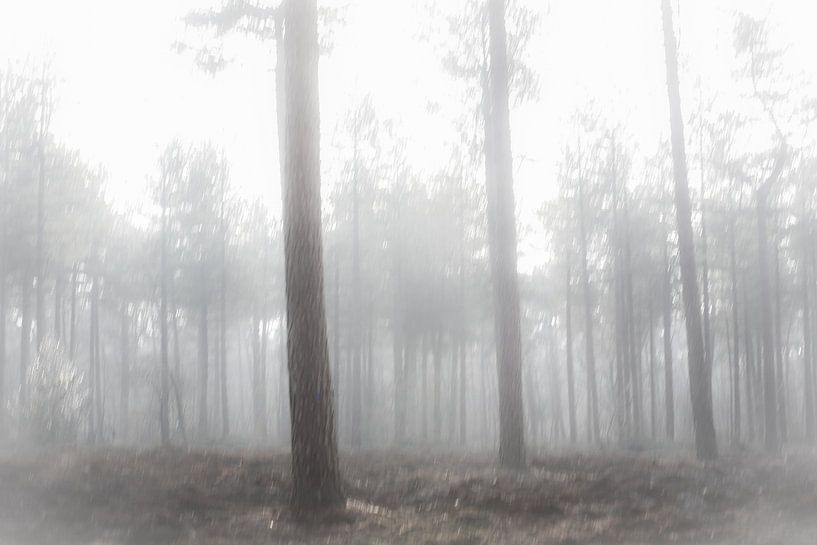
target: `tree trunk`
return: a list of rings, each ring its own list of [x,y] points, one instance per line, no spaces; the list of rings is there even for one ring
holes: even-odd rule
[[[129,336],[130,326],[128,312],[128,303],[122,303],[121,308],[120,340],[121,342],[120,397],[120,441],[127,444],[129,433],[129,412],[130,390],[130,351]]]
[[[768,186],[764,184],[757,192],[757,208],[758,242],[759,246],[758,259],[760,286],[762,341],[763,388],[764,410],[764,444],[767,451],[776,452],[780,450],[776,393],[777,386],[775,374],[775,352],[772,318],[772,308],[769,275],[768,250],[767,211]]]
[[[227,375],[227,331],[228,327],[227,304],[227,264],[226,260],[227,238],[227,231],[225,211],[225,185],[226,177],[222,177],[221,184],[221,208],[220,212],[221,230],[221,243],[220,254],[221,273],[219,294],[220,336],[220,341],[219,345],[220,351],[218,359],[220,378],[221,437],[225,440],[229,435],[229,407]]]
[[[260,321],[257,315],[254,315],[251,320],[251,328],[250,343],[252,355],[252,384],[251,382],[253,417],[253,428],[255,439],[263,439],[266,435],[266,410],[264,402],[262,399],[266,386],[262,378],[261,362],[262,358],[261,339],[261,328]]]
[[[351,405],[351,415],[350,444],[353,449],[361,448],[362,393],[361,384],[362,376],[361,371],[362,361],[362,323],[360,277],[360,235],[359,200],[358,144],[357,123],[355,123],[354,148],[352,183],[352,312],[351,318],[352,338],[352,365],[350,397]]]
[[[27,377],[30,361],[31,323],[30,297],[32,279],[27,264],[24,268],[21,280],[21,334],[20,357],[20,405],[25,407],[28,402],[28,390]]]
[[[565,342],[567,382],[568,406],[569,434],[571,443],[575,445],[577,438],[576,407],[575,400],[574,372],[573,357],[573,342],[571,310],[571,280],[570,251],[566,252],[566,281],[565,320],[565,332],[566,338]]]
[[[654,442],[657,436],[656,399],[655,359],[654,322],[654,309],[652,296],[648,303],[649,312],[648,323],[648,337],[649,343],[648,347],[649,351],[648,357],[649,369],[650,405],[650,437]]]
[[[733,413],[734,417],[733,428],[733,438],[735,443],[739,445],[741,438],[741,405],[740,382],[740,339],[738,289],[737,282],[736,235],[735,215],[734,211],[730,211],[730,225],[729,229],[730,237],[730,270],[732,289],[732,319],[734,327],[733,333],[734,357],[733,382],[734,387],[733,392]]]
[[[702,460],[711,460],[717,458],[717,443],[713,419],[711,369],[707,365],[701,323],[701,310],[697,284],[686,159],[683,120],[681,110],[677,58],[677,49],[672,20],[672,14],[669,0],[662,0],[662,9],[668,96],[670,111],[675,189],[675,199],[678,228],[679,249],[688,349],[689,376],[697,457]]]
[[[7,405],[6,396],[6,369],[7,365],[6,344],[7,281],[5,275],[6,271],[5,250],[5,231],[4,236],[0,250],[0,284],[0,437],[4,437],[6,430],[6,409]]]
[[[813,382],[813,373],[811,349],[811,336],[809,295],[808,252],[808,245],[805,241],[809,240],[807,228],[804,221],[804,253],[802,262],[800,267],[802,286],[803,316],[802,315],[803,333],[804,411],[805,437],[808,442],[813,442],[815,438],[815,412]]]
[[[320,143],[319,122],[317,0],[303,0],[285,4],[287,29],[284,35],[286,104],[286,175],[284,179],[286,299],[288,331],[287,346],[289,371],[293,486],[293,504],[296,510],[312,510],[343,505],[333,407],[333,395],[329,364],[323,284],[319,153]]]
[[[777,386],[777,394],[779,425],[779,434],[781,442],[787,442],[788,430],[786,408],[786,387],[784,369],[785,367],[784,362],[783,351],[784,341],[782,331],[782,323],[783,319],[781,301],[780,259],[779,252],[780,244],[775,236],[774,245],[775,285],[774,289],[775,305],[774,319],[775,329],[774,335],[776,370]]]
[[[167,173],[162,181],[161,196],[162,203],[161,220],[160,293],[159,323],[160,327],[160,387],[159,398],[160,403],[159,414],[160,434],[162,446],[168,446],[170,441],[169,420],[169,376],[168,343],[167,310],[168,289],[167,246],[168,226]]]
[[[489,245],[493,290],[499,401],[499,463],[505,467],[521,468],[525,466],[524,413],[523,415],[521,376],[522,371],[520,317],[517,269],[517,249],[508,91],[508,71],[504,0],[488,0],[488,12],[490,65],[489,79],[490,103],[487,107],[485,153],[486,157],[489,236]]]
[[[664,390],[665,406],[665,426],[667,438],[672,442],[675,437],[675,418],[672,337],[672,272],[669,257],[669,241],[667,241],[664,248],[664,276],[663,303],[663,335],[665,386]]]
[[[208,434],[208,382],[209,366],[208,313],[208,307],[205,290],[200,296],[199,307],[198,356],[198,415],[197,434],[200,441],[206,441]]]
[[[594,305],[589,275],[587,230],[585,212],[586,205],[585,200],[585,181],[580,171],[579,176],[579,219],[582,268],[583,305],[584,309],[585,341],[587,376],[588,428],[588,434],[592,442],[600,443],[600,433],[596,369],[593,328]]]
[[[46,74],[44,65],[41,83],[41,111],[39,127],[38,150],[38,161],[39,165],[38,172],[37,201],[36,253],[35,260],[36,290],[36,341],[35,352],[39,353],[45,333],[45,303],[44,299],[45,267],[45,251],[44,246],[45,234],[45,149],[47,108],[46,103],[46,98],[47,87],[45,79]]]
[[[744,279],[744,292],[743,296],[744,304],[744,315],[746,364],[745,377],[746,399],[747,427],[748,437],[750,442],[754,440],[755,427],[754,423],[755,409],[755,402],[753,392],[754,360],[754,353],[749,316],[748,298]]]
[[[76,314],[77,292],[78,287],[77,284],[78,280],[77,278],[78,272],[75,264],[72,271],[71,281],[72,287],[70,309],[70,315],[69,319],[70,323],[69,358],[72,361],[74,361],[76,346]]]
[[[438,330],[434,333],[435,337],[433,351],[434,382],[433,385],[433,410],[432,414],[433,428],[433,440],[435,445],[440,445],[442,431],[441,426],[442,419],[441,408],[441,383],[442,379],[441,375],[442,365],[442,332]]]

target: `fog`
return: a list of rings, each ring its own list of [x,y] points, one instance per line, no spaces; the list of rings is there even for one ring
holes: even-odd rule
[[[0,544],[345,543],[812,543],[817,532],[817,379],[814,362],[817,249],[817,88],[815,8],[799,1],[399,0],[152,0],[129,6],[99,1],[9,0],[0,7],[0,522]]]

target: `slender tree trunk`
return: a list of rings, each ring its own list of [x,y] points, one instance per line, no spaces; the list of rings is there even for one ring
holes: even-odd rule
[[[649,371],[650,405],[650,437],[654,442],[657,436],[656,391],[655,364],[654,316],[654,306],[651,296],[648,303],[649,312],[648,325],[649,355],[648,353]]]
[[[763,388],[764,410],[764,444],[767,451],[776,453],[780,448],[776,394],[777,386],[775,374],[775,352],[772,316],[771,292],[769,278],[768,247],[767,212],[768,186],[764,185],[757,192],[757,201],[758,241],[759,245],[758,258],[760,285],[762,341]]]
[[[631,381],[632,385],[632,399],[633,409],[634,439],[638,442],[642,438],[643,419],[642,372],[640,335],[637,329],[634,298],[632,257],[629,212],[629,204],[625,199],[625,227],[626,289],[629,356]]]
[[[54,296],[54,325],[53,334],[55,342],[62,345],[62,323],[61,319],[62,315],[62,283],[63,285],[61,271],[55,271]]]
[[[38,160],[39,164],[38,173],[37,204],[36,254],[35,258],[36,278],[36,340],[35,353],[40,351],[45,332],[45,303],[44,299],[45,267],[45,251],[44,247],[45,235],[45,150],[47,107],[46,102],[47,85],[45,80],[46,72],[44,65],[41,83],[41,111],[39,127],[38,150]]]
[[[744,292],[743,296],[744,304],[745,349],[746,353],[746,366],[745,377],[746,399],[747,427],[748,439],[751,443],[754,439],[755,431],[754,419],[755,413],[755,402],[753,393],[754,359],[754,353],[753,342],[751,334],[751,327],[749,318],[748,299],[744,280]]]
[[[268,340],[269,336],[268,311],[265,311],[264,317],[261,321],[260,366],[259,372],[260,392],[260,407],[259,411],[263,421],[261,427],[262,437],[266,440],[268,433],[269,426],[268,419],[268,395],[267,390],[268,386],[267,369]]]
[[[5,231],[0,249],[0,437],[4,437],[6,430],[6,369],[7,365],[6,342],[7,297],[6,263],[5,252]]]
[[[286,174],[283,190],[286,214],[284,219],[287,317],[288,327],[288,365],[290,381],[290,399],[293,487],[293,504],[297,510],[311,510],[342,505],[344,500],[337,454],[332,384],[329,365],[323,283],[319,154],[320,142],[319,122],[317,0],[303,0],[285,4],[287,28],[284,37],[286,60]]]
[[[501,466],[519,468],[526,466],[521,376],[522,371],[520,317],[517,269],[517,249],[508,92],[508,70],[504,0],[488,0],[489,47],[491,64],[489,76],[490,103],[487,108],[485,149],[488,187],[489,246],[492,276],[496,336],[500,426],[499,461]]]
[[[665,426],[667,438],[672,442],[675,438],[675,413],[672,338],[672,314],[673,310],[672,281],[672,271],[669,256],[669,240],[664,247],[664,265],[663,314],[663,333],[665,385],[664,389],[665,409]]]
[[[433,440],[435,445],[439,445],[441,441],[442,428],[441,427],[442,418],[441,405],[441,386],[442,378],[441,374],[442,368],[442,332],[438,329],[435,333],[433,360],[434,373],[433,396],[433,410],[432,414],[433,428]]]
[[[774,318],[775,330],[774,335],[776,370],[777,386],[777,390],[776,394],[778,403],[779,433],[781,442],[787,442],[788,430],[786,407],[786,387],[784,369],[784,362],[783,351],[784,341],[782,331],[782,325],[783,317],[781,303],[780,256],[779,255],[779,242],[775,236],[774,244],[775,288],[774,286],[775,307]]]
[[[99,388],[98,387],[100,381],[98,359],[98,351],[96,347],[97,291],[98,286],[95,278],[90,276],[91,289],[90,293],[89,310],[89,348],[90,400],[90,437],[89,442],[93,445],[99,441],[102,431],[98,425],[100,418]]]
[[[123,302],[120,311],[121,316],[120,333],[121,348],[120,391],[120,442],[127,443],[129,435],[129,416],[130,386],[130,351],[129,336],[130,326],[128,312],[128,304]]]
[[[360,277],[360,244],[359,191],[358,144],[357,123],[354,137],[354,149],[352,183],[352,318],[352,376],[350,393],[351,409],[351,417],[350,444],[353,449],[361,448],[362,392],[361,385],[362,345],[362,323]]]
[[[168,226],[167,208],[168,204],[167,195],[167,173],[162,181],[161,241],[160,284],[160,305],[159,314],[160,336],[160,389],[159,396],[160,400],[159,417],[161,444],[166,447],[170,441],[169,418],[169,372],[168,349],[167,309],[168,289],[168,268],[167,264]]]
[[[20,384],[20,405],[25,406],[28,402],[28,386],[27,381],[30,362],[31,322],[30,295],[32,279],[27,264],[24,268],[21,280],[21,334],[20,357],[20,374],[19,378]]]
[[[689,372],[696,450],[699,459],[710,460],[717,458],[717,445],[712,406],[711,368],[707,365],[701,322],[701,310],[697,284],[687,171],[683,122],[681,110],[677,58],[677,49],[672,20],[672,14],[669,0],[662,0],[662,9],[668,96],[670,110],[675,188],[675,201],[678,227],[679,249],[688,346]]]
[[[733,428],[733,436],[735,444],[739,444],[741,439],[741,405],[740,382],[740,339],[738,290],[737,281],[736,234],[735,216],[734,211],[730,211],[730,226],[729,230],[730,242],[730,270],[732,289],[732,319],[734,327],[733,333],[734,357],[733,382],[734,387],[733,402],[733,413],[734,417]]]
[[[208,313],[208,306],[206,296],[206,289],[200,295],[199,307],[198,356],[198,428],[197,433],[200,441],[206,440],[208,433],[208,382],[209,366]]]
[[[76,346],[76,310],[78,283],[77,274],[78,276],[77,266],[73,266],[71,281],[72,287],[70,309],[70,330],[69,353],[69,360],[74,361]]]
[[[219,345],[220,351],[218,360],[219,364],[220,380],[221,435],[224,440],[229,436],[230,429],[228,389],[227,358],[228,321],[227,310],[227,286],[228,276],[226,252],[227,246],[227,230],[225,210],[225,189],[226,177],[222,177],[221,184],[221,208],[220,212],[221,230],[221,244],[220,251],[221,273],[219,294],[220,334],[220,341]]]
[[[262,401],[262,393],[266,385],[262,382],[261,361],[261,328],[260,321],[257,315],[254,315],[251,320],[251,326],[250,343],[252,355],[252,381],[251,388],[252,392],[253,420],[253,425],[254,435],[256,439],[260,439],[266,436],[265,408]]]
[[[421,420],[421,442],[423,445],[427,444],[428,438],[428,368],[429,334],[426,330],[422,336],[422,341],[421,348],[422,352],[421,357],[421,375],[420,396],[421,412],[420,416]]]
[[[701,183],[700,187],[701,193],[701,249],[702,263],[703,323],[704,350],[706,365],[708,369],[712,370],[714,353],[713,334],[711,323],[710,287],[709,276],[708,249],[705,194],[705,180],[703,150],[703,136],[702,131],[699,135],[699,151]]]
[[[459,440],[460,446],[465,447],[467,442],[467,400],[466,395],[468,391],[467,382],[467,345],[464,336],[460,339],[460,364],[458,401],[459,399]]]
[[[579,176],[579,217],[582,269],[582,278],[584,315],[585,359],[587,370],[588,434],[592,442],[599,443],[600,439],[598,396],[593,328],[594,304],[589,276],[587,228],[586,224],[585,181],[580,171]]]
[[[804,243],[804,256],[800,267],[803,310],[802,320],[803,328],[803,337],[804,411],[805,437],[808,442],[814,442],[815,436],[815,403],[813,386],[814,382],[811,349],[811,335],[809,293],[808,254],[808,244]],[[804,241],[809,240],[807,227],[804,221]]]
[[[567,381],[569,433],[571,443],[575,445],[577,438],[576,408],[575,399],[574,372],[573,355],[573,342],[571,310],[571,280],[570,251],[566,252],[566,284],[565,321],[565,328],[566,342],[565,340]]]

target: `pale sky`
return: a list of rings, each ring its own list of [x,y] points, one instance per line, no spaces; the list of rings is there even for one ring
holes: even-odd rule
[[[199,72],[189,56],[176,54],[170,47],[175,41],[200,42],[200,33],[186,30],[179,19],[193,8],[217,7],[221,0],[142,0],[138,2],[103,0],[0,0],[0,63],[51,59],[58,78],[58,106],[53,125],[58,140],[78,149],[88,161],[105,166],[111,177],[108,197],[123,209],[144,200],[146,177],[153,173],[160,149],[174,136],[190,142],[209,140],[225,149],[236,190],[249,197],[261,197],[276,211],[280,208],[274,101],[274,45],[245,38],[230,38],[224,45],[225,54],[235,62],[214,77]],[[540,29],[526,55],[540,77],[540,98],[513,111],[512,138],[517,167],[515,178],[518,209],[523,223],[535,224],[535,212],[555,188],[554,174],[564,141],[571,139],[568,120],[574,110],[592,99],[613,123],[619,122],[645,154],[652,153],[668,126],[659,0],[524,0],[542,15]],[[440,54],[419,36],[429,24],[424,0],[331,0],[330,4],[347,6],[345,24],[336,30],[333,53],[321,59],[322,153],[326,195],[339,165],[338,127],[346,113],[364,93],[371,93],[381,118],[391,119],[408,142],[411,162],[430,173],[443,166],[459,99],[439,63]],[[798,0],[681,0],[680,16],[684,115],[692,111],[692,86],[700,77],[708,95],[716,92],[727,102],[733,99],[731,29],[735,10],[770,18],[775,43],[786,48],[790,68],[817,80],[817,34],[813,29],[817,16],[815,3]],[[533,235],[520,246],[535,261],[537,243]],[[446,10],[456,10],[461,0],[440,0],[437,4]],[[429,99],[445,106],[437,115],[425,110]]]

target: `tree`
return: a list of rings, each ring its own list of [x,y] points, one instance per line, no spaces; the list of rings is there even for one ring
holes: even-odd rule
[[[702,460],[711,460],[717,458],[717,445],[712,406],[711,369],[707,367],[702,328],[700,300],[697,283],[686,158],[684,132],[680,98],[677,47],[673,26],[670,0],[662,0],[662,14],[671,135],[673,161],[676,215],[678,229],[679,251],[686,326],[689,376],[697,457]]]
[[[333,394],[329,363],[323,284],[319,150],[320,145],[318,79],[317,0],[286,3],[284,40],[285,62],[286,139],[285,176],[283,182],[287,321],[288,329],[287,343],[290,395],[293,490],[293,505],[300,510],[312,510],[342,505],[344,497],[341,488],[335,428]]]
[[[504,0],[488,0],[488,13],[490,64],[485,121],[485,151],[490,253],[494,302],[496,350],[499,394],[500,430],[499,457],[500,464],[507,467],[523,467],[525,463],[524,419],[522,401],[521,370],[521,339],[517,269],[517,249],[510,130],[509,92]]]

